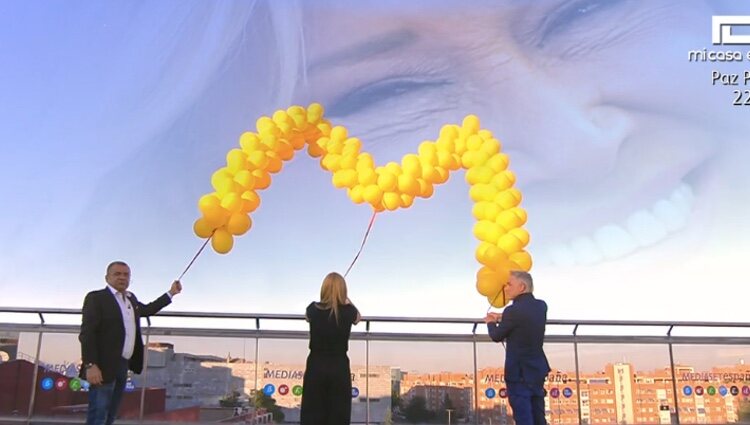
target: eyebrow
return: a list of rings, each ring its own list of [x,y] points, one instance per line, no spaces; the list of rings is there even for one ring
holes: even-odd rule
[[[316,72],[337,66],[359,62],[373,56],[393,51],[413,44],[418,40],[418,36],[413,31],[405,29],[400,29],[380,35],[375,38],[349,46],[319,59],[311,63],[307,68],[308,73]]]

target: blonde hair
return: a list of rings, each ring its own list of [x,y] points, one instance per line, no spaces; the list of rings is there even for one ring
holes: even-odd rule
[[[339,273],[331,272],[324,279],[321,287],[320,298],[320,303],[326,307],[331,309],[331,313],[335,318],[338,323],[339,319],[339,308],[347,302],[347,289],[345,279]]]

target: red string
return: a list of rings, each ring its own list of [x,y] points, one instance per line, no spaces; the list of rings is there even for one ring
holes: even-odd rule
[[[374,223],[375,218],[377,213],[375,210],[372,215],[370,220],[359,250],[351,263],[344,274],[344,277],[346,277],[358,259],[363,249],[370,232]]]

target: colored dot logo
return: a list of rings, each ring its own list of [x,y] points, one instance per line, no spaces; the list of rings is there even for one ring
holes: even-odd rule
[[[506,398],[507,396],[507,389],[503,388],[501,388],[498,392],[499,397],[502,398]]]
[[[552,388],[550,391],[550,396],[553,398],[558,398],[560,395],[560,390],[557,388]]]
[[[487,388],[485,391],[485,396],[489,399],[491,399],[495,397],[496,393],[494,389],[492,388]]]
[[[695,389],[695,394],[698,396],[702,396],[704,392],[704,390],[702,386],[697,386]]]
[[[739,388],[736,386],[732,386],[730,389],[730,394],[733,396],[737,396],[739,393]]]
[[[60,391],[67,389],[68,385],[68,383],[66,379],[64,378],[58,378],[55,382],[55,388]]]
[[[292,391],[293,395],[297,396],[301,396],[303,393],[303,387],[299,385],[295,385],[292,389]]]
[[[353,398],[355,398],[359,396],[360,392],[358,388],[356,387],[352,387],[351,392],[352,399]]]
[[[719,393],[722,397],[727,395],[728,391],[727,387],[722,385],[722,386],[719,387],[718,391]]]
[[[54,381],[51,377],[46,377],[41,380],[40,386],[41,385],[42,390],[47,391],[51,390],[52,389],[54,385]]]
[[[716,394],[716,388],[713,386],[709,386],[707,389],[707,393],[712,396]]]
[[[88,381],[84,380],[80,380],[81,386],[81,391],[88,391],[90,388],[90,384]]]
[[[691,387],[689,386],[684,386],[683,389],[683,394],[686,396],[688,396],[692,395],[693,391]]]
[[[266,396],[270,396],[274,394],[275,390],[275,386],[272,384],[266,384],[263,388],[263,392]]]
[[[573,392],[571,388],[567,387],[563,389],[563,395],[565,398],[569,398],[572,396]]]
[[[134,383],[130,380],[128,380],[127,382],[126,380],[125,390],[126,392],[130,392],[135,391],[135,387]]]
[[[286,395],[289,393],[289,387],[286,385],[280,385],[278,391],[281,396]]]
[[[69,388],[73,391],[80,391],[82,387],[81,381],[77,378],[73,378],[69,383]]]
[[[750,387],[746,385],[745,384],[742,388],[742,392],[743,396],[750,396]]]

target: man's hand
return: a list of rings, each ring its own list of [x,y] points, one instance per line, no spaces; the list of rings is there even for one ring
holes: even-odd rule
[[[169,291],[170,295],[174,296],[175,295],[179,294],[182,290],[182,286],[180,281],[178,280],[177,280],[173,282]]]
[[[92,385],[100,385],[103,380],[101,372],[97,365],[94,364],[86,368],[85,375],[85,379]]]
[[[499,322],[502,320],[502,313],[501,313],[489,312],[484,319],[484,322],[488,324],[490,323],[494,323]]]

